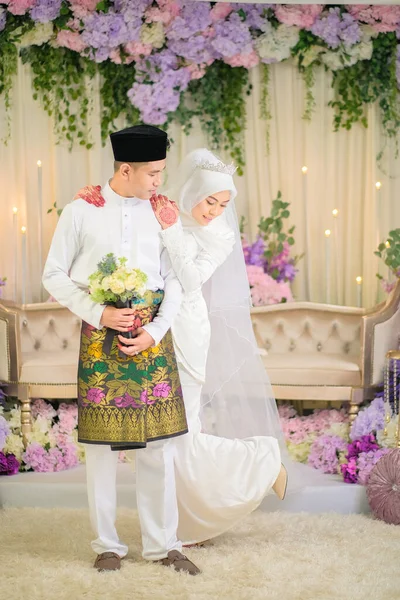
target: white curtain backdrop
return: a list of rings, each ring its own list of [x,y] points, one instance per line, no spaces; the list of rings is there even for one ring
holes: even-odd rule
[[[293,287],[297,300],[326,301],[326,239],[323,231],[329,228],[331,303],[353,305],[357,302],[356,276],[363,276],[363,305],[370,307],[382,298],[376,277],[379,262],[373,253],[379,239],[384,239],[391,228],[400,227],[400,161],[395,159],[393,148],[386,151],[383,162],[384,172],[379,171],[375,157],[384,143],[377,110],[373,107],[368,110],[369,129],[357,125],[350,131],[333,132],[332,124],[333,112],[327,105],[332,96],[330,76],[322,69],[317,73],[314,92],[317,106],[311,122],[303,121],[305,87],[293,63],[271,65],[270,95],[272,116],[270,124],[270,155],[266,151],[266,124],[260,117],[260,73],[258,68],[252,70],[253,94],[248,98],[245,140],[246,169],[243,177],[236,177],[239,193],[237,204],[238,214],[246,217],[250,237],[254,240],[260,215],[267,216],[277,192],[281,190],[284,200],[290,202],[290,224],[296,224],[294,252],[306,254],[299,264],[299,273]],[[103,184],[112,174],[112,157],[110,145],[102,148],[100,143],[99,100],[95,81],[91,122],[94,147],[90,151],[77,147],[70,152],[67,146],[56,144],[52,121],[32,97],[30,69],[20,64],[13,91],[11,118],[11,133],[7,145],[0,144],[1,217],[0,232],[1,238],[0,277],[8,277],[3,297],[14,300],[15,293],[14,282],[17,277],[17,300],[21,301],[23,264],[21,226],[26,226],[27,259],[26,302],[36,302],[47,297],[40,284],[41,265],[39,247],[44,262],[57,219],[56,213],[46,214],[55,201],[60,208],[70,201],[79,188],[87,184]],[[187,138],[176,126],[170,132],[174,143],[169,155],[167,177],[172,178],[176,167],[183,156],[194,148],[208,144],[198,124]],[[39,240],[38,159],[42,162],[43,191],[42,228],[43,236]],[[1,137],[6,136],[5,113],[0,115]],[[337,220],[331,214],[335,207],[339,212]],[[13,206],[18,208],[17,219],[13,218]],[[380,266],[380,273],[387,276],[387,269]],[[305,177],[302,173],[302,166],[309,168]],[[376,181],[381,181],[382,187],[377,192]],[[117,127],[129,125],[121,121]]]

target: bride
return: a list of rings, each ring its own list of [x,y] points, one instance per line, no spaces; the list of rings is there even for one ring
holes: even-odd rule
[[[151,199],[154,212],[163,230],[161,236],[184,292],[181,308],[172,328],[189,429],[189,433],[178,440],[175,463],[179,514],[178,536],[187,545],[201,542],[224,532],[256,508],[272,489],[281,499],[286,495],[287,471],[281,464],[281,451],[284,447],[277,409],[253,333],[250,316],[250,293],[241,245],[240,235],[234,203],[236,190],[233,179],[234,167],[224,164],[207,149],[198,149],[189,154],[179,168],[174,186],[166,192],[166,196],[156,196]]]

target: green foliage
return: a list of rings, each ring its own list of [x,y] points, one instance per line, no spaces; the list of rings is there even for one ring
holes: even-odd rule
[[[400,271],[400,229],[390,230],[386,241],[379,244],[377,251],[374,254],[381,258],[386,266],[393,272],[396,277],[399,277]],[[382,279],[382,275],[377,274],[378,279]]]
[[[23,63],[30,63],[33,74],[34,99],[40,99],[48,115],[53,117],[58,140],[66,139],[71,149],[75,141],[89,149],[94,145],[90,142],[90,133],[88,125],[88,118],[91,105],[91,90],[90,81],[94,78],[96,71],[96,64],[91,60],[81,57],[77,52],[64,48],[56,48],[47,43],[40,46],[32,46],[21,49],[21,56]]]
[[[189,92],[195,103],[196,109],[194,114],[198,115],[201,123],[209,137],[211,145],[214,149],[222,148],[228,152],[238,168],[238,173],[242,175],[244,164],[244,144],[243,135],[246,124],[246,95],[251,94],[251,87],[248,70],[243,67],[232,67],[220,61],[215,61],[207,70],[205,75],[200,79],[192,81],[189,85]]]
[[[334,72],[332,84],[336,92],[336,99],[329,104],[335,109],[334,126],[335,130],[342,128],[349,130],[354,123],[360,122],[364,127],[368,126],[365,110],[365,106],[378,101],[380,107],[383,126],[385,131],[389,137],[397,136],[400,125],[399,98],[396,77],[396,59],[397,41],[395,33],[381,33],[373,41],[373,53],[370,60],[362,60],[353,65]]]
[[[102,83],[100,91],[101,103],[101,136],[104,143],[110,132],[115,131],[117,127],[115,121],[118,117],[124,116],[127,123],[130,126],[134,125],[140,121],[140,114],[138,109],[132,105],[128,98],[127,93],[132,86],[135,80],[135,69],[134,64],[126,65],[122,64],[118,65],[108,60],[98,65]]]
[[[291,246],[293,246],[295,242],[293,235],[295,230],[295,226],[290,227],[286,233],[285,228],[285,220],[290,217],[290,212],[288,208],[290,204],[281,200],[282,194],[278,190],[277,198],[273,200],[271,213],[268,218],[262,217],[258,225],[260,234],[263,238],[266,244],[266,249],[264,254],[268,262],[271,262],[272,258],[278,255],[283,251],[285,242]],[[303,255],[295,257],[293,261],[294,266]]]

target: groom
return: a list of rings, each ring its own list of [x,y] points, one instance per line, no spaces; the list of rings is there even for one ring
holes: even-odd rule
[[[161,229],[149,201],[160,185],[169,145],[167,134],[156,127],[141,125],[125,129],[110,135],[115,160],[113,177],[101,188],[84,188],[63,210],[54,235],[43,275],[43,285],[55,299],[82,319],[82,325],[78,377],[78,438],[85,446],[88,495],[91,520],[96,537],[91,546],[97,555],[94,566],[100,571],[117,570],[129,549],[119,538],[115,527],[116,511],[116,478],[118,450],[136,448],[136,476],[137,504],[142,534],[143,557],[194,575],[200,570],[181,553],[182,546],[177,537],[178,514],[174,468],[174,438],[187,432],[186,417],[170,329],[181,303],[181,288],[171,268],[166,250],[162,250],[159,233]],[[97,268],[98,262],[108,253],[128,259],[127,266],[141,269],[147,274],[150,293],[146,294],[146,301],[133,309],[99,305],[93,302],[88,292],[88,278]],[[115,332],[110,349],[104,343],[108,330]],[[134,337],[130,340],[120,334],[134,331]]]

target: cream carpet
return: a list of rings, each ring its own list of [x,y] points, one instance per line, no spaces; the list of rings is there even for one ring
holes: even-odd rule
[[[11,508],[0,511],[0,599],[5,600],[198,600],[214,599],[235,600],[356,600],[398,600],[400,596],[400,529],[361,515],[320,515],[256,512],[238,527],[216,540],[208,548],[186,550],[187,555],[204,571],[198,577],[182,575],[159,565],[144,562],[140,555],[139,530],[137,514],[127,509],[119,510],[118,529],[122,538],[130,544],[130,551],[119,572],[98,574],[92,567],[94,557],[89,545],[91,535],[87,511],[83,509],[57,509]]]

